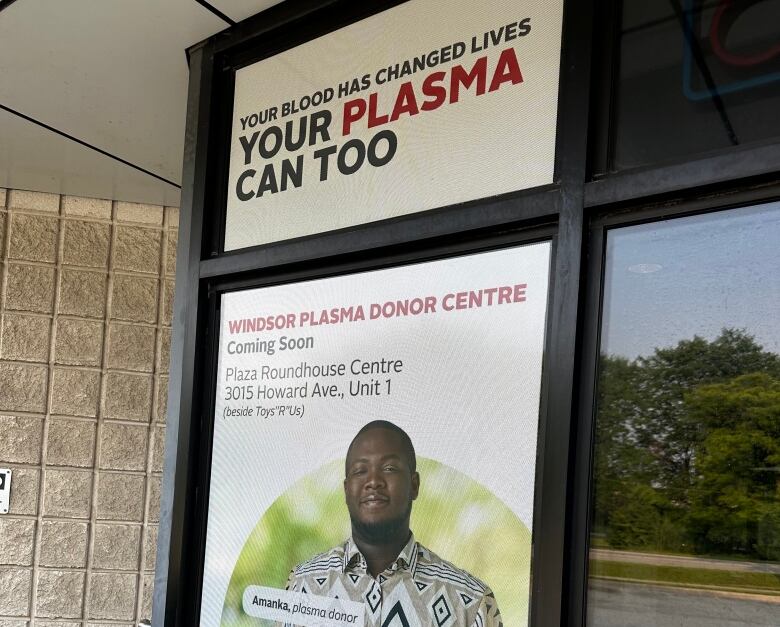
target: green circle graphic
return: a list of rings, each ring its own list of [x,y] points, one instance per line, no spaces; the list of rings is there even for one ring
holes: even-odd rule
[[[518,627],[527,625],[529,592],[531,537],[529,529],[504,503],[485,487],[461,472],[432,459],[418,458],[418,468],[421,478],[420,494],[413,507],[411,526],[417,540],[440,556],[479,578],[494,590],[505,626]],[[342,487],[344,459],[332,461],[299,480],[277,499],[265,513],[248,537],[235,565],[226,595],[221,622],[221,627],[254,627],[272,623],[246,615],[242,608],[243,590],[250,585],[284,588],[290,570],[297,564],[342,543],[351,533]]]

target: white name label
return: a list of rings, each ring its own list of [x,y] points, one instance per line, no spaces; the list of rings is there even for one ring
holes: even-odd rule
[[[316,627],[325,627],[364,626],[364,607],[362,603],[310,594],[295,592],[260,586],[248,586],[243,593],[243,608],[245,613],[251,616],[296,625]]]

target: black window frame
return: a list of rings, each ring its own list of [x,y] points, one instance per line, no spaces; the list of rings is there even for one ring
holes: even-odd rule
[[[590,178],[591,165],[609,150],[608,124],[603,123],[609,109],[614,50],[603,30],[614,25],[596,0],[565,0],[560,70],[554,184],[312,236],[228,252],[223,251],[228,155],[235,69],[241,67],[402,3],[398,0],[354,4],[343,0],[288,0],[189,49],[190,72],[172,344],[166,444],[153,609],[154,627],[198,625],[209,485],[220,295],[227,291],[363,271],[542,240],[553,242],[537,465],[530,626],[583,627],[585,619],[591,456],[603,269],[604,229],[780,198],[780,142],[747,146],[681,161]]]

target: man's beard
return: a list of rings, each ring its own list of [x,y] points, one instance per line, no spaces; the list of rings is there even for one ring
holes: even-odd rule
[[[383,521],[375,522],[364,522],[351,517],[351,524],[353,529],[353,533],[357,533],[362,539],[372,544],[383,544],[396,539],[403,532],[408,531],[408,523],[411,512],[412,506],[410,501],[407,511],[395,518]]]

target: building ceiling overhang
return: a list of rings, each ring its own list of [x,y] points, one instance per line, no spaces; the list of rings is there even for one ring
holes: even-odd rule
[[[186,48],[279,2],[275,0],[47,0],[0,0],[0,187],[158,204],[179,205],[188,76]]]

